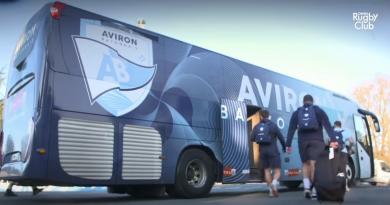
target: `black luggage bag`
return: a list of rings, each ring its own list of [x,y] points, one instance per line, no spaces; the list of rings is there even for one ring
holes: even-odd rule
[[[316,161],[314,177],[314,186],[317,192],[317,197],[318,201],[334,201],[343,202],[346,189],[346,165],[347,157],[346,153],[336,150],[334,152],[334,158],[329,160],[329,150],[328,148],[322,152],[319,157]]]

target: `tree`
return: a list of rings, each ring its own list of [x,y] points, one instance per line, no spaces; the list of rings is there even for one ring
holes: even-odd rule
[[[354,91],[353,94],[360,106],[373,112],[376,114],[379,120],[382,130],[380,134],[374,133],[374,152],[375,158],[381,159],[390,162],[390,97],[390,76],[382,75],[377,77],[372,81],[366,84],[358,86]],[[371,130],[374,130],[372,123],[370,124]]]

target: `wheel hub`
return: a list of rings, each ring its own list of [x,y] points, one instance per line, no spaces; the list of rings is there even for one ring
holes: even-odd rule
[[[205,184],[207,177],[206,169],[204,163],[201,161],[196,159],[189,162],[186,167],[186,175],[187,183],[192,186],[196,188],[202,187]]]

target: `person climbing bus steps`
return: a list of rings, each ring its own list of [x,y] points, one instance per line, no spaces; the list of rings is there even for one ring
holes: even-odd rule
[[[255,126],[251,135],[251,141],[254,141],[259,144],[260,148],[260,158],[262,162],[264,170],[265,177],[269,190],[269,195],[272,197],[278,197],[278,189],[280,174],[281,163],[280,154],[277,145],[277,137],[282,145],[283,152],[286,152],[285,143],[284,138],[279,129],[277,125],[269,119],[269,113],[267,110],[263,110],[260,112],[262,120]]]

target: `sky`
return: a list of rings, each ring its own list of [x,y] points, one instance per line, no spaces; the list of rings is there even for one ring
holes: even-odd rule
[[[355,87],[368,82],[378,76],[390,76],[390,1],[380,0],[364,1],[360,0],[340,1],[317,1],[307,0],[297,1],[231,0],[198,0],[194,1],[178,0],[145,0],[141,1],[131,0],[114,0],[110,1],[88,0],[79,1],[71,0],[63,0],[68,4],[131,24],[136,24],[138,18],[145,19],[147,29],[259,66],[335,91],[348,97],[352,97],[352,92]],[[19,36],[30,17],[46,3],[51,1],[44,0],[24,1],[20,0],[12,1],[0,1],[0,67],[7,67]],[[354,27],[353,12],[370,12],[378,15],[373,30],[358,30]]]

